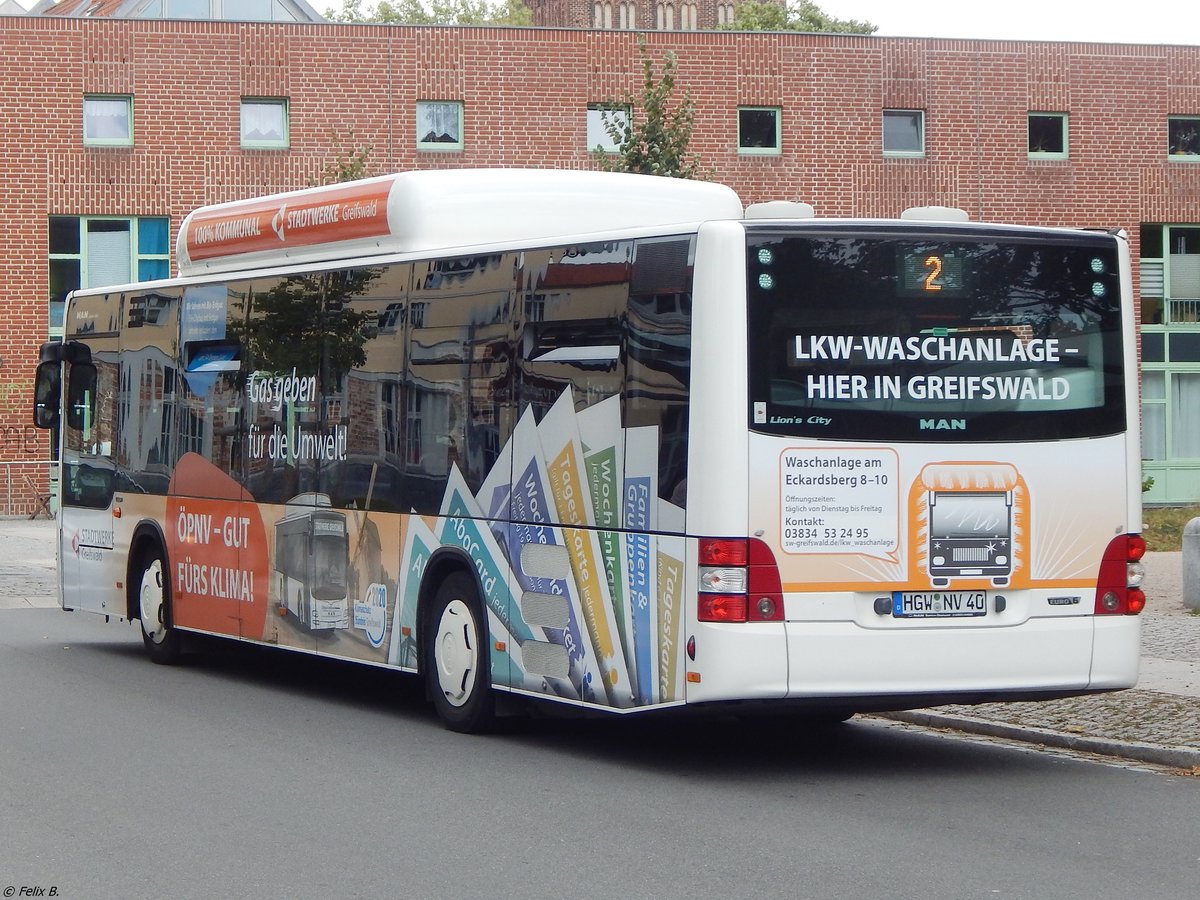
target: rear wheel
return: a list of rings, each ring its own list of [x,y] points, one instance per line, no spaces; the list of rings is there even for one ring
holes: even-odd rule
[[[427,618],[424,661],[426,685],[439,717],[449,729],[461,732],[480,732],[488,730],[494,720],[495,702],[489,675],[488,631],[473,579],[464,573],[456,572],[447,577],[435,594]]]
[[[143,558],[138,585],[138,606],[143,640],[152,661],[159,664],[172,664],[178,660],[182,649],[182,636],[171,624],[170,586],[165,576],[165,561],[161,550]]]

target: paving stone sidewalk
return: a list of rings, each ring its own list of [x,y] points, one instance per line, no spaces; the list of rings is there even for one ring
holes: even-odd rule
[[[1200,775],[1200,619],[1183,604],[1181,553],[1153,553],[1146,556],[1148,606],[1143,615],[1142,667],[1138,687],[1128,691],[1033,703],[995,703],[972,706],[950,706],[890,715],[902,721],[1097,752],[1193,770]],[[48,520],[0,519],[0,609],[56,606],[54,523]]]
[[[1181,553],[1148,553],[1145,561],[1148,604],[1143,619],[1141,671],[1137,688],[1131,690],[1051,701],[950,706],[896,714],[889,717],[928,726],[948,728],[1118,756],[1188,769],[1200,775],[1200,619],[1183,602]]]

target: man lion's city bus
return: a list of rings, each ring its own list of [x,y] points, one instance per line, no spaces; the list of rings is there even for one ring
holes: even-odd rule
[[[42,348],[34,420],[58,431],[60,468],[59,559],[63,607],[137,621],[153,661],[176,660],[187,633],[205,633],[418,673],[447,726],[468,732],[488,727],[500,698],[531,698],[621,714],[678,707],[842,719],[856,712],[1061,696],[1129,688],[1137,678],[1142,579],[1136,357],[1128,244],[1121,233],[976,224],[955,210],[925,207],[894,220],[820,219],[801,203],[743,204],[727,186],[634,175],[530,170],[406,172],[198,209],[181,224],[177,279],[74,292],[67,304],[64,337]]]

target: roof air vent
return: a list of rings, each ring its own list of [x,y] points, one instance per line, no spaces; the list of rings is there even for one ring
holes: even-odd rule
[[[924,206],[908,208],[902,212],[900,218],[908,220],[969,222],[969,214],[963,209],[941,206]]]
[[[809,203],[778,200],[752,204],[746,208],[745,219],[783,219],[814,218],[814,209]]]

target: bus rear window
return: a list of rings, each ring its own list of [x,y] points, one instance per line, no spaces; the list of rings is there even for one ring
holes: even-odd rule
[[[1039,235],[994,229],[875,229],[868,233],[835,226],[818,231],[749,230],[747,266],[750,427],[755,431],[817,438],[893,441],[1011,441],[1090,437],[1124,431],[1120,277],[1115,238],[1097,233]]]

